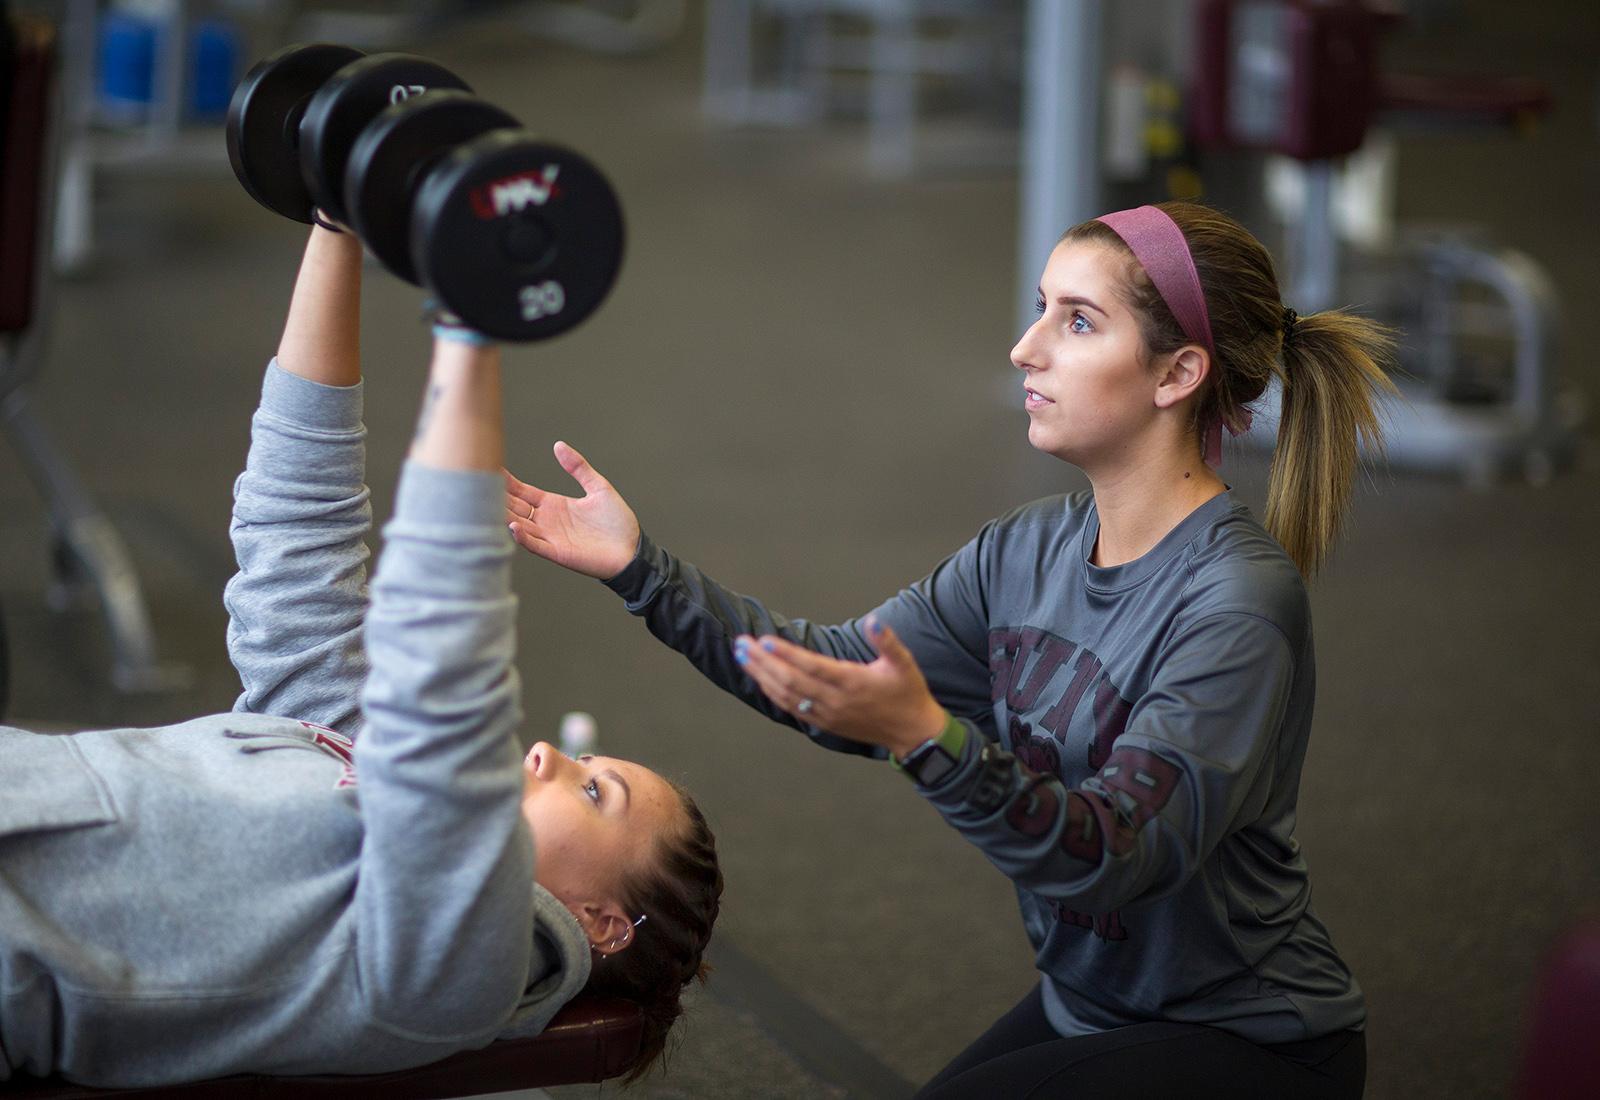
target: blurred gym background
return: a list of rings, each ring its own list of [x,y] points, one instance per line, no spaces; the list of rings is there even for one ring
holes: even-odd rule
[[[540,134],[581,149],[609,173],[626,210],[628,251],[614,295],[586,325],[552,343],[506,348],[512,468],[527,480],[564,489],[549,444],[568,439],[619,486],[656,540],[785,613],[831,620],[857,613],[921,575],[992,516],[1035,496],[1083,487],[1075,472],[1028,450],[1019,387],[1007,360],[1050,243],[1071,222],[1141,202],[1193,196],[1233,211],[1273,248],[1291,306],[1349,305],[1402,325],[1406,376],[1387,463],[1373,457],[1345,540],[1312,588],[1322,684],[1300,822],[1321,914],[1368,994],[1371,1097],[1499,1097],[1561,1044],[1534,1023],[1559,942],[1600,911],[1600,675],[1600,468],[1593,446],[1600,384],[1583,321],[1600,285],[1600,13],[1593,0],[1411,0],[1367,26],[1367,52],[1322,48],[1293,33],[1309,4],[1206,0],[599,0],[280,3],[269,0],[74,0],[8,6],[56,26],[59,65],[38,209],[5,223],[0,370],[0,581],[7,723],[47,730],[162,723],[229,708],[238,688],[223,649],[228,510],[262,367],[275,348],[305,230],[256,206],[230,174],[220,122],[233,86],[255,60],[291,42],[326,41],[433,56]],[[527,741],[553,736],[563,712],[592,711],[603,750],[643,760],[695,789],[718,832],[728,884],[712,983],[697,997],[669,1072],[632,1090],[637,1097],[901,1097],[944,1064],[1035,981],[1010,886],[885,767],[826,753],[734,704],[656,644],[601,586],[528,558],[516,564]],[[369,265],[363,310],[373,504],[385,516],[416,408],[428,347],[418,291]],[[1228,449],[1224,474],[1259,509],[1269,441],[1262,428]],[[1592,1046],[1600,1022],[1552,1010]],[[551,1089],[555,1096],[616,1095],[610,1085]],[[20,162],[0,166],[10,203]]]

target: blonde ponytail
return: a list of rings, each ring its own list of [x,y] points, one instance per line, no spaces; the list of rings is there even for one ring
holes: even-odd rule
[[[1265,527],[1282,545],[1303,574],[1309,577],[1323,565],[1349,505],[1361,444],[1380,454],[1384,443],[1378,398],[1397,391],[1384,368],[1392,361],[1394,340],[1387,327],[1348,313],[1328,311],[1295,320],[1283,344],[1281,373],[1281,416],[1269,474]]]

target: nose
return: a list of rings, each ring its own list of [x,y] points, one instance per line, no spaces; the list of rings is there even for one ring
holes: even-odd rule
[[[1027,328],[1014,346],[1010,353],[1010,360],[1013,366],[1020,370],[1027,371],[1035,368],[1030,359],[1031,335],[1038,322],[1034,323]]]
[[[530,749],[525,758],[525,769],[542,782],[554,779],[565,764],[570,762],[549,742],[541,741],[535,743]]]

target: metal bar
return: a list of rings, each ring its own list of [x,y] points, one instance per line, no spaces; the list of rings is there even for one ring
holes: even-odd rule
[[[1330,159],[1308,163],[1302,167],[1305,190],[1294,276],[1293,301],[1297,310],[1308,314],[1331,308],[1335,305],[1333,299],[1339,284],[1339,243],[1334,223],[1333,198],[1334,165]]]
[[[123,692],[153,692],[179,690],[191,681],[187,669],[157,660],[154,634],[141,585],[130,555],[109,519],[98,509],[29,407],[26,389],[18,388],[0,404],[0,421],[49,509],[55,532],[71,556],[70,566],[96,590],[109,632],[113,657],[112,682]]]
[[[914,163],[917,85],[918,31],[915,15],[904,1],[886,5],[874,16],[870,48],[869,159],[874,171],[887,176],[903,176],[910,173]]]
[[[1026,26],[1019,209],[1017,331],[1032,323],[1034,292],[1041,272],[1058,236],[1068,227],[1099,214],[1101,169],[1098,130],[1101,96],[1100,62],[1103,16],[1101,0],[1029,0]]]

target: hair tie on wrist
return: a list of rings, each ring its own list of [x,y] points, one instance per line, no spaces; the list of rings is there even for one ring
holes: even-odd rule
[[[477,347],[493,347],[496,342],[489,337],[472,329],[462,326],[458,323],[454,324],[443,321],[436,321],[432,326],[433,335],[439,339],[468,344]]]
[[[326,218],[320,208],[313,208],[311,216],[314,225],[336,234],[344,235],[346,230]]]
[[[440,300],[430,296],[422,303],[422,319],[431,324],[433,335],[437,338],[483,347],[495,346],[495,340],[465,325],[459,316],[448,310]]]

